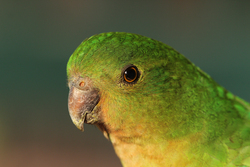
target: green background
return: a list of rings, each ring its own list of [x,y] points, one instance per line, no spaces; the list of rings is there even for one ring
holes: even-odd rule
[[[54,167],[58,166],[63,167],[89,166],[93,167],[102,166],[122,166],[116,156],[110,142],[106,140],[100,131],[93,126],[86,125],[84,134],[80,132],[72,123],[67,110],[67,98],[68,92],[66,74],[66,64],[69,57],[80,43],[86,38],[98,33],[112,31],[121,31],[141,34],[161,41],[173,47],[192,61],[203,70],[209,74],[220,84],[245,100],[250,101],[250,66],[250,2],[245,0],[235,0],[221,1],[217,0],[203,1],[189,0],[161,1],[157,0],[153,1],[136,1],[94,0],[90,1],[76,0],[71,1],[61,0],[40,1],[22,0],[0,0],[0,81],[0,166],[9,167]]]

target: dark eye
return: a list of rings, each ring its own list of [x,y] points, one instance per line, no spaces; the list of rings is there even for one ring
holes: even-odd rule
[[[126,70],[123,70],[123,75],[122,73],[124,81],[128,83],[133,83],[137,81],[139,77],[139,72],[136,66],[132,65],[129,66],[124,69]]]

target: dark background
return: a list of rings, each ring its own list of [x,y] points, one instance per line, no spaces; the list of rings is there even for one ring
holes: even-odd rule
[[[250,81],[250,2],[245,0],[233,0],[223,1],[213,0],[201,2],[197,0],[153,1],[136,1],[94,0],[90,1],[76,0],[71,1],[61,0],[40,1],[22,0],[0,0],[0,81],[0,166],[9,167],[53,167],[57,166],[64,167],[89,166],[93,167],[102,166],[121,166],[120,161],[116,156],[110,142],[106,140],[100,131],[95,127],[86,125],[84,134],[80,132],[72,123],[67,110],[67,98],[68,90],[66,82],[66,64],[69,57],[80,43],[86,38],[98,33],[112,31],[120,31],[136,33],[156,39],[168,44],[186,56],[198,66],[209,74],[220,84],[245,100],[250,101],[249,89]]]

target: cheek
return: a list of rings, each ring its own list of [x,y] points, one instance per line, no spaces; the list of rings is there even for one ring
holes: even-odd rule
[[[122,108],[123,107],[120,102],[122,102],[116,98],[116,96],[107,95],[107,94],[102,96],[99,103],[101,108],[100,115],[102,122],[105,123],[105,124],[109,130],[114,130],[120,127],[121,125],[122,120],[124,111]]]
[[[112,98],[106,93],[102,93],[99,103],[101,109],[100,112],[100,118],[101,122],[106,123],[104,124],[109,124],[111,123],[111,119],[114,115],[115,114],[114,111],[114,106]]]

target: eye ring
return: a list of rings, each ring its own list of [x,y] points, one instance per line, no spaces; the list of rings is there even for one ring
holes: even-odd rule
[[[140,74],[136,66],[132,65],[128,65],[130,66],[126,66],[123,71],[122,73],[122,77],[124,81],[125,82],[131,84],[131,83],[135,83],[138,79],[140,75]]]

